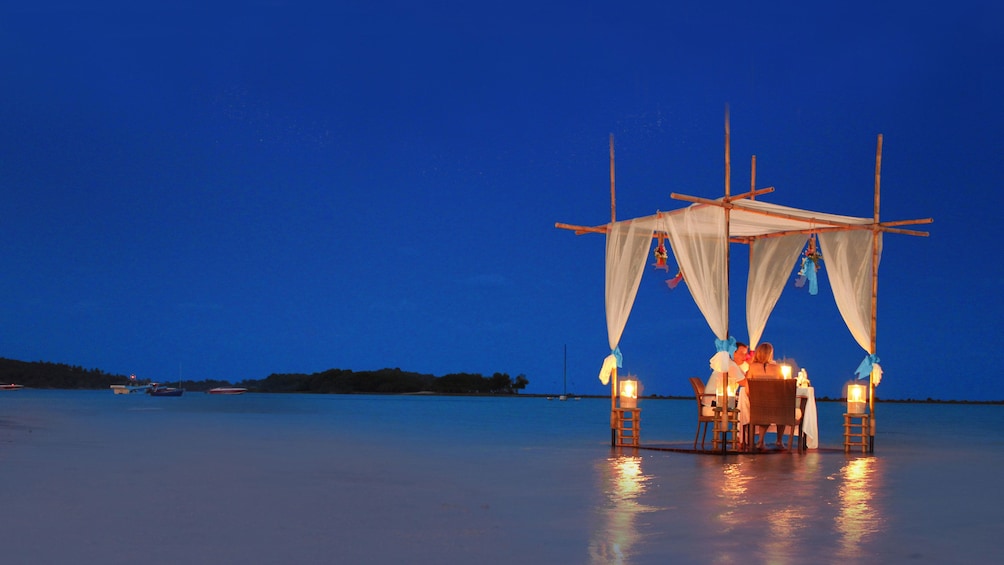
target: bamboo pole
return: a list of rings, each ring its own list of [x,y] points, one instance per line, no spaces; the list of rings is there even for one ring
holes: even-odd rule
[[[725,261],[726,265],[725,276],[725,339],[728,339],[729,331],[729,301],[730,279],[730,257],[729,253],[730,225],[730,217],[731,207],[724,207],[724,213],[725,217],[724,232]],[[727,439],[729,419],[728,392],[729,379],[728,362],[720,378],[723,389],[723,397],[725,401],[725,406],[721,407],[722,423],[721,429],[722,433],[721,441],[723,454],[727,452],[729,443]],[[730,125],[728,104],[726,105],[725,118],[725,172],[724,201],[730,202]]]
[[[615,187],[615,161],[614,138],[613,134],[610,132],[609,139],[609,150],[610,172],[610,183],[611,205],[611,223],[616,222],[616,210]]]
[[[617,445],[617,428],[618,424],[617,417],[616,408],[618,392],[618,375],[616,363],[611,372],[611,409],[610,416],[611,438],[611,446]],[[614,134],[610,132],[609,139],[610,181],[611,217],[611,224],[616,222],[615,170]],[[633,425],[637,426],[637,422]]]
[[[726,105],[725,110],[725,180],[725,199],[729,200],[729,194],[731,170],[730,159],[730,134],[729,111],[728,105]]]
[[[751,161],[750,199],[755,201],[756,189],[756,156],[752,154]],[[748,264],[753,266],[754,253],[753,244],[756,238],[750,238],[745,242],[748,246]],[[749,319],[749,313],[748,294],[746,310],[747,320]],[[756,345],[750,342],[749,347],[751,348]],[[746,337],[751,340],[751,335]]]
[[[873,231],[872,248],[872,286],[871,309],[871,332],[870,354],[875,354],[877,350],[877,303],[878,281],[879,239],[880,232],[877,228],[880,223],[880,186],[882,147],[883,137],[879,133],[877,141],[874,186],[874,223],[876,227]],[[875,432],[876,428],[875,403],[875,384],[873,376],[874,369],[869,375],[869,402],[870,420],[869,443],[869,453],[874,453]]]

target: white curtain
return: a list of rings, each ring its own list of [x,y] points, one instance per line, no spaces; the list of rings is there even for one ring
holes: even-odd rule
[[[677,213],[664,215],[661,219],[662,227],[668,234],[673,253],[680,266],[688,289],[716,337],[721,340],[727,339],[728,321],[728,288],[726,254],[728,244],[724,210],[716,206],[693,205]]]
[[[871,353],[872,251],[873,232],[869,230],[854,230],[819,233],[819,237],[824,266],[824,270],[827,274],[837,307],[853,337],[867,353]],[[878,238],[879,260],[881,256],[882,237],[880,232],[873,235]]]
[[[792,234],[780,237],[755,239],[750,245],[751,255],[746,300],[746,314],[751,350],[755,348],[763,334],[766,323],[793,271],[793,267],[802,251],[808,238],[807,234]]]
[[[614,351],[618,346],[623,331],[631,311],[647,260],[653,237],[652,222],[641,220],[612,223],[607,232],[606,250],[605,301],[609,348]]]

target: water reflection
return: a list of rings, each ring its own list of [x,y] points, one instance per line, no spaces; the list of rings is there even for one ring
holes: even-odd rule
[[[629,564],[633,546],[640,540],[636,522],[639,513],[651,512],[654,508],[641,503],[638,498],[646,492],[647,484],[652,477],[642,472],[642,456],[613,456],[596,464],[604,496],[598,509],[599,517],[599,526],[593,533],[589,549],[591,564]]]
[[[766,562],[777,564],[802,562],[805,558],[804,547],[800,542],[812,527],[822,493],[823,479],[817,453],[804,454],[775,454],[737,457],[730,461],[714,458],[702,458],[700,462],[703,498],[715,503],[708,508],[710,520],[707,525],[708,545],[716,549],[710,563]]]
[[[877,494],[881,484],[880,459],[873,457],[859,457],[848,461],[840,471],[841,483],[839,490],[840,512],[835,518],[836,531],[840,534],[839,556],[846,559],[859,560],[864,557],[863,544],[881,531],[883,521],[881,511],[877,503]]]

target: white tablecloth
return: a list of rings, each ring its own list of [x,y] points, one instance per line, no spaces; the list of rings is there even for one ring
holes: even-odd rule
[[[805,413],[803,416],[802,425],[803,431],[806,436],[806,447],[810,449],[814,449],[818,448],[818,425],[816,404],[813,387],[799,387],[797,390],[797,396],[807,398]],[[749,402],[746,387],[743,387],[740,391],[739,398],[740,424],[744,426],[748,424],[749,420]],[[770,426],[767,432],[774,432],[776,427]]]
[[[806,436],[806,447],[812,449],[818,448],[818,428],[816,404],[813,387],[799,387],[797,392],[798,396],[803,396],[807,398],[805,413],[802,422],[802,429]]]

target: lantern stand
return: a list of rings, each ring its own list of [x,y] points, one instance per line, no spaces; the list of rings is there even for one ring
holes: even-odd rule
[[[615,422],[615,438],[614,445],[618,447],[640,447],[640,414],[641,410],[637,405],[639,386],[636,378],[629,376],[618,382],[619,398],[619,406],[614,408]]]
[[[729,382],[729,372],[723,372],[720,383],[724,384],[724,388],[720,385],[716,393],[716,401],[713,410],[714,417],[712,435],[712,451],[720,451],[724,453],[732,451],[738,451],[741,433],[739,419],[739,411],[736,406],[737,400],[733,383]]]
[[[847,411],[844,415],[844,440],[843,444],[845,453],[860,448],[862,453],[871,453],[871,413],[867,411],[867,400],[868,388],[864,385],[852,384],[847,387]]]

